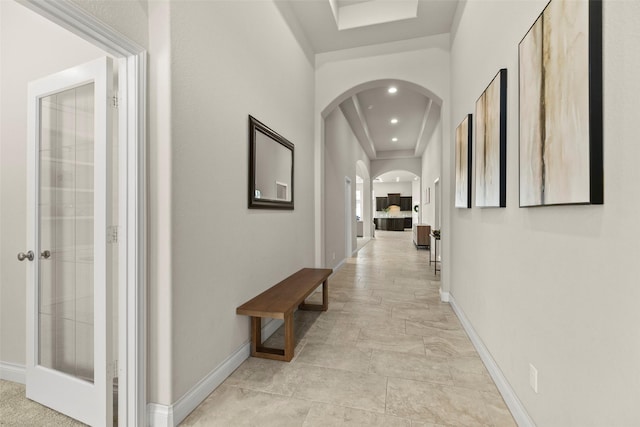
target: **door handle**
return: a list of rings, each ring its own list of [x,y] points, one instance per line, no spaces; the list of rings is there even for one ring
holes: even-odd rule
[[[46,250],[41,253],[41,258],[45,259],[49,259],[51,256],[51,251],[47,250]]]
[[[33,261],[34,259],[34,255],[33,251],[29,250],[26,254],[22,252],[18,253],[17,257],[19,261],[23,261],[26,259],[30,260],[28,261]]]

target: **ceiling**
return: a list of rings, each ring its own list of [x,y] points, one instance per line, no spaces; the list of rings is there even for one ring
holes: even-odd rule
[[[282,0],[289,4],[302,30],[316,53],[319,53],[435,35],[449,32],[458,2],[458,0],[289,0]],[[349,28],[339,29],[341,18],[349,18],[350,22],[343,24]]]
[[[417,176],[411,172],[398,170],[387,172],[380,175],[374,180],[374,184],[376,182],[390,183],[397,182],[409,182],[414,180]]]
[[[291,26],[301,30],[316,54],[436,35],[449,32],[459,0],[281,0],[292,13],[285,16]],[[377,87],[369,87],[347,99],[339,106],[367,155],[373,160],[421,157],[440,119],[440,105],[407,83],[390,81],[383,82]],[[393,94],[388,93],[389,86],[397,87],[397,92]],[[394,117],[399,121],[393,124],[389,121]]]

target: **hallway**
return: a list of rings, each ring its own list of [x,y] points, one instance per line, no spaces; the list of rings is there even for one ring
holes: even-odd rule
[[[182,426],[328,426],[351,425],[384,426],[516,426],[495,386],[449,305],[439,302],[439,277],[433,275],[433,266],[429,266],[428,251],[414,249],[410,232],[379,232],[373,239],[329,280],[330,307],[327,313],[297,311],[296,324],[297,345],[295,358],[289,363],[253,358],[246,361],[183,422]],[[272,346],[283,346],[283,336],[281,327],[266,343]]]

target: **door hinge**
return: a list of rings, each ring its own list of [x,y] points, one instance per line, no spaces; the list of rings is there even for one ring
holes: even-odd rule
[[[112,244],[114,244],[118,243],[119,226],[110,226],[108,227],[107,228],[107,243]]]
[[[112,108],[117,109],[119,108],[119,98],[117,94],[114,94],[111,99],[112,103]]]
[[[119,374],[118,369],[118,361],[119,360],[115,359],[113,361],[113,376],[114,378],[118,378]]]

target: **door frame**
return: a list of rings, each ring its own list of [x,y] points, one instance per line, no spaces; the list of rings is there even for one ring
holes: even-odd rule
[[[351,257],[353,253],[352,240],[353,229],[352,228],[353,217],[352,204],[352,181],[349,176],[345,176],[345,260]]]
[[[71,2],[44,2],[40,0],[17,0],[20,4],[114,56],[119,63],[119,101],[118,109],[119,133],[118,137],[119,163],[119,230],[118,315],[119,319],[118,340],[118,369],[119,385],[118,390],[119,424],[146,426],[146,420],[146,235],[146,107],[147,85],[147,53],[145,49],[106,25]]]

